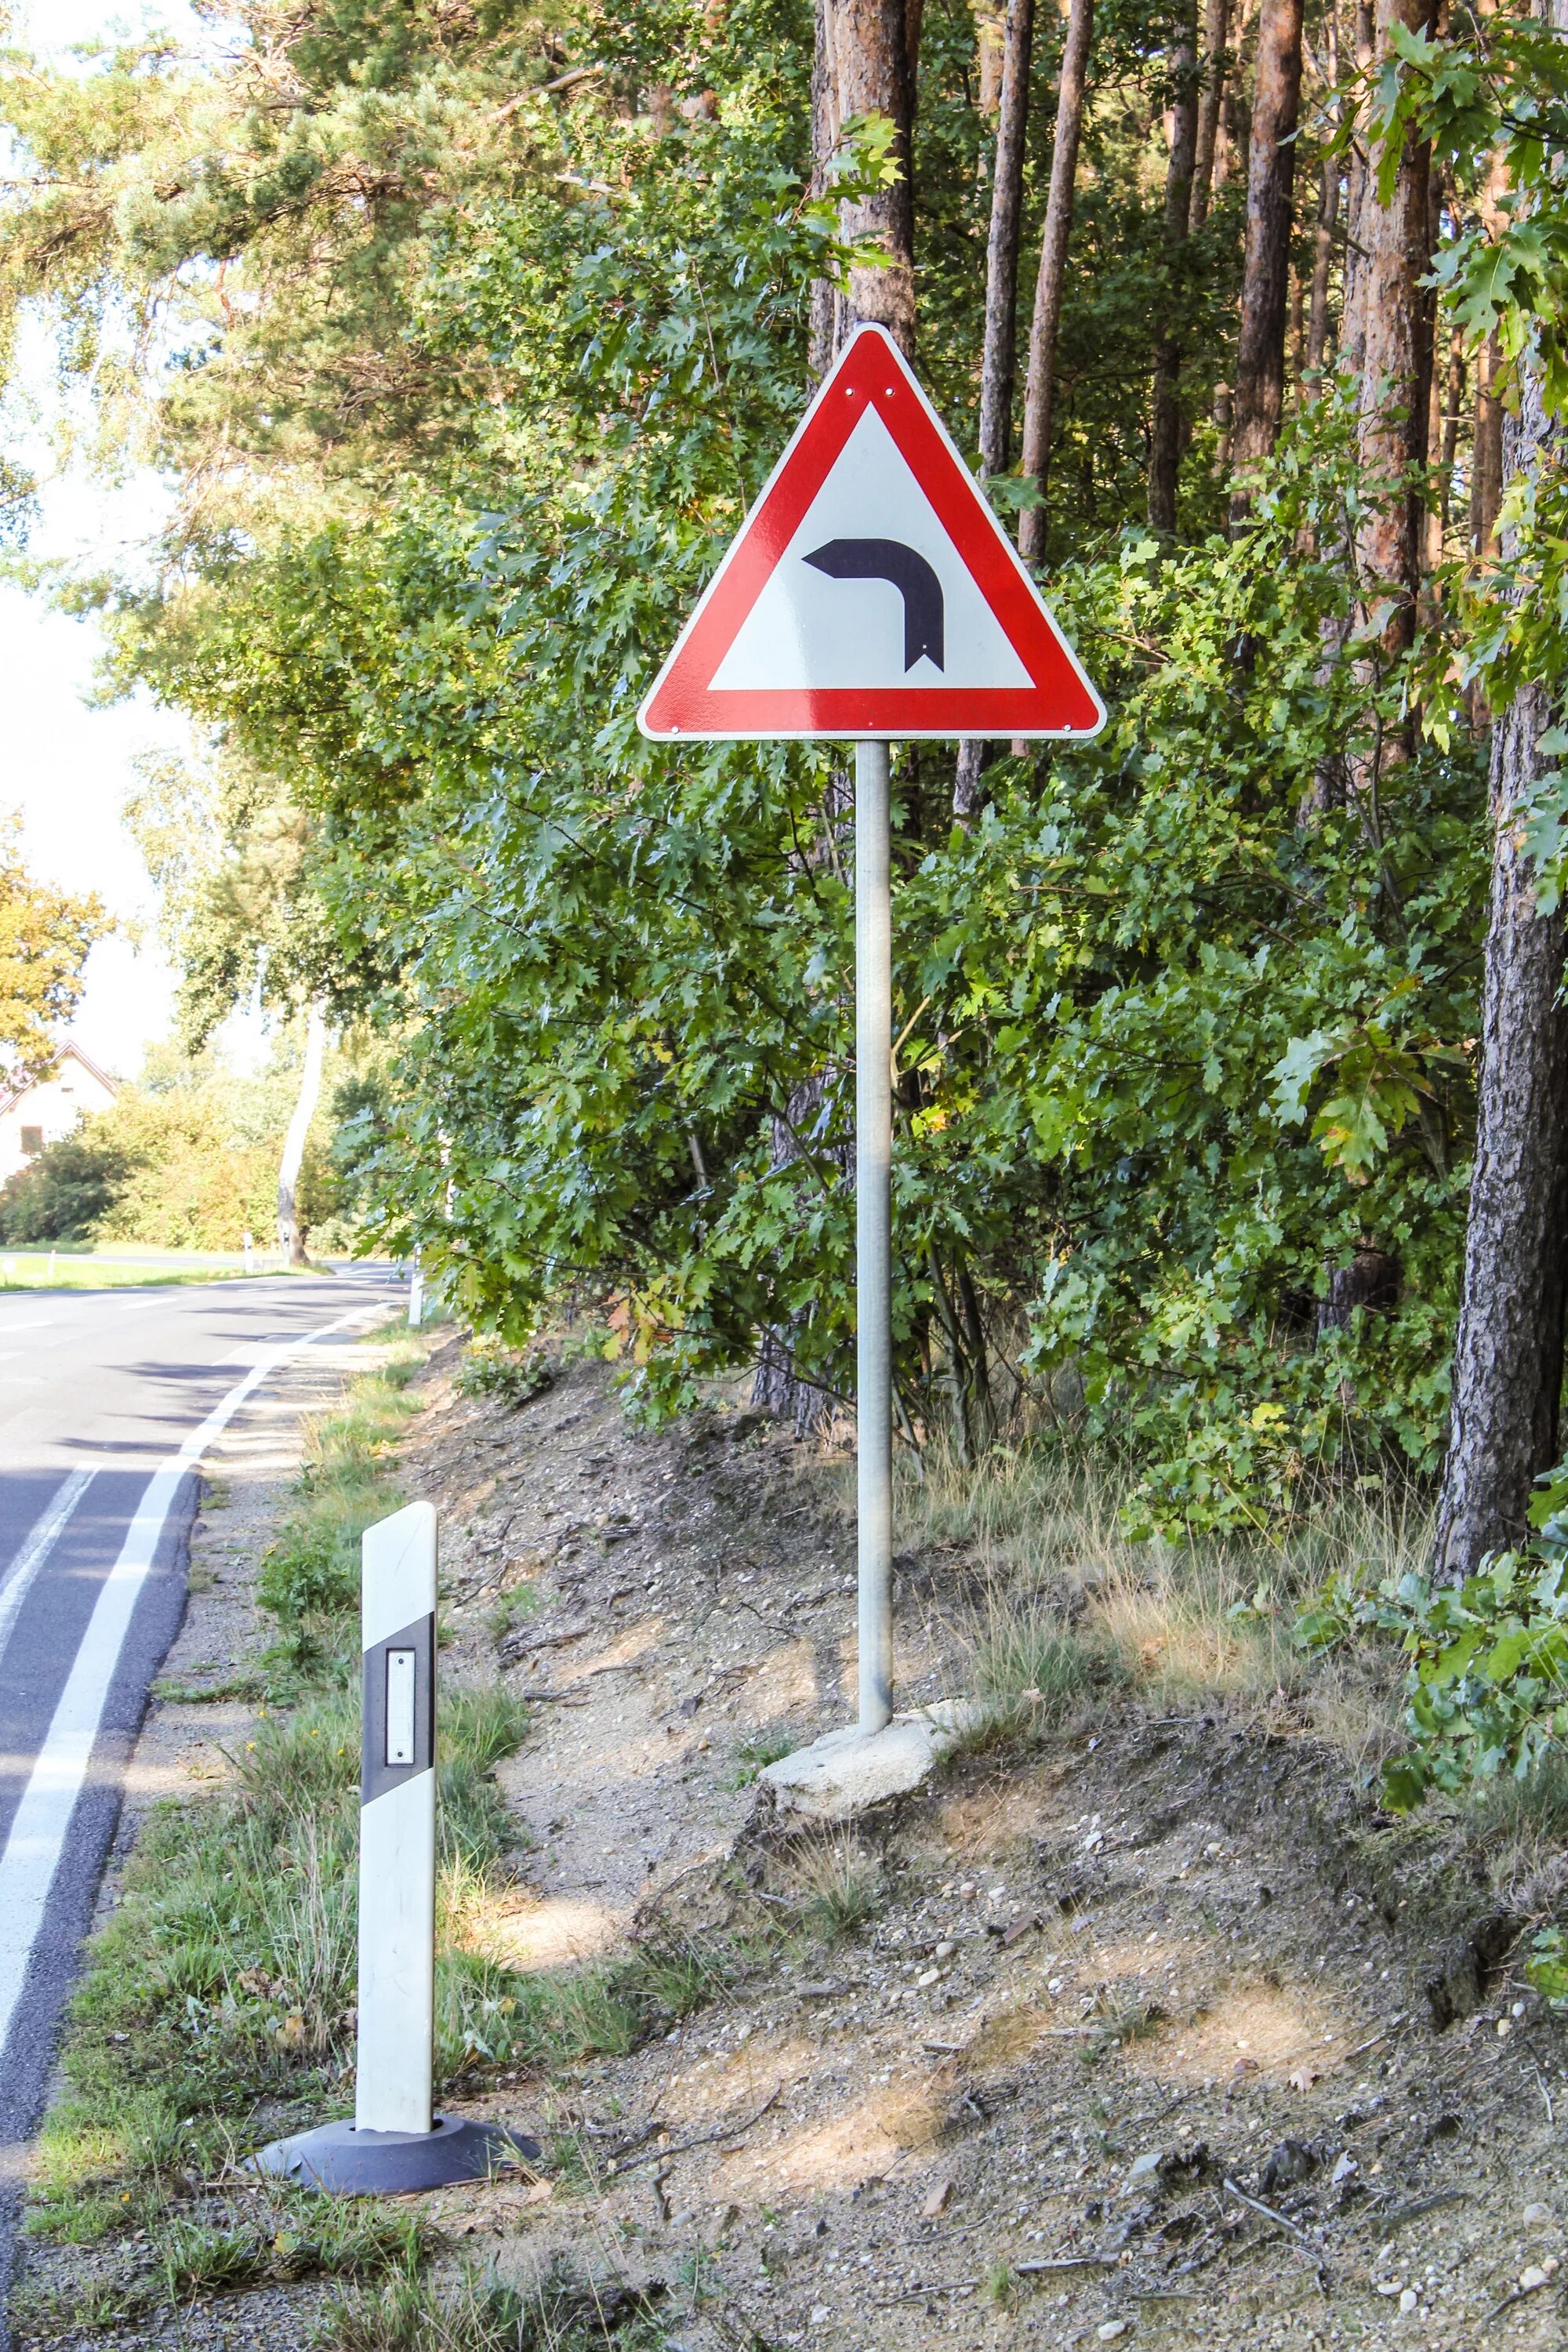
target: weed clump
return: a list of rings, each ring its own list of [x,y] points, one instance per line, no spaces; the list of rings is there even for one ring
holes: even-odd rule
[[[669,2340],[658,2320],[655,2295],[617,2280],[579,2281],[562,2268],[526,2293],[466,2271],[456,2283],[439,2284],[411,2271],[390,2278],[373,2292],[356,2291],[333,2301],[315,2341],[322,2352],[583,2352],[613,2343],[623,2352],[658,2352]]]
[[[802,1845],[794,1856],[793,1873],[803,1927],[826,1941],[862,1931],[883,1907],[886,1891],[880,1862],[848,1835],[823,1836]]]
[[[557,1376],[557,1365],[542,1349],[514,1349],[489,1337],[480,1337],[470,1345],[456,1375],[456,1385],[464,1396],[493,1398],[515,1409],[551,1388]]]

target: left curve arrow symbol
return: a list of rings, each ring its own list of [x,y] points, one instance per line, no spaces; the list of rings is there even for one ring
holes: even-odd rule
[[[923,656],[941,672],[944,663],[944,599],[940,578],[927,559],[904,543],[879,538],[851,539],[836,539],[804,557],[805,562],[833,579],[881,579],[899,588],[904,602],[904,667],[907,674]]]

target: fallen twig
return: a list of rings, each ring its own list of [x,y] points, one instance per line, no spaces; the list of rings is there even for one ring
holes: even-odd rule
[[[1233,2179],[1226,2176],[1223,2182],[1224,2189],[1255,2213],[1287,2231],[1300,2242],[1311,2248],[1311,2242],[1308,2234],[1294,2222],[1273,2208],[1242,2190]]]
[[[1553,2282],[1549,2278],[1544,2278],[1534,2284],[1519,2287],[1493,2306],[1485,2315],[1481,2323],[1483,2326],[1489,2325],[1514,2305],[1551,2285]]]
[[[971,2279],[952,2282],[921,2284],[906,2289],[897,2295],[879,2301],[873,2307],[883,2309],[891,2308],[903,2302],[931,2294],[963,2292],[974,2288],[979,2282]]]
[[[585,1619],[574,1622],[555,1632],[527,1636],[510,1636],[501,1646],[502,1655],[512,1660],[581,1639],[595,1630],[595,1620]]]
[[[689,2138],[666,2147],[647,2148],[631,2156],[625,2164],[616,2163],[617,2175],[655,2158],[674,2158],[700,2147],[742,2136],[775,2105],[781,2095],[778,2087],[744,2122]]]
[[[1451,2203],[1467,2200],[1470,2193],[1455,2188],[1431,2194],[1378,2215],[1379,2228],[1396,2228],[1426,2213]]]
[[[1081,2254],[1027,2260],[1013,2266],[1020,2276],[1032,2276],[1062,2272],[1080,2267],[1119,2268],[1117,2257],[1087,2252]]]

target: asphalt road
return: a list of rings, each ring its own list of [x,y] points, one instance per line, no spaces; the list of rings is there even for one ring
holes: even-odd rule
[[[15,1293],[0,1296],[0,2352],[17,2187],[26,2142],[38,2121],[59,2021],[118,1816],[122,1776],[155,1675],[184,1612],[187,1549],[203,1448],[312,1340],[348,1335],[386,1316],[397,1300],[389,1278],[366,1272],[333,1278],[294,1277],[192,1287]]]

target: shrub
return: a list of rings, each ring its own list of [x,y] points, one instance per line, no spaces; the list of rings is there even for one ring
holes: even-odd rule
[[[1405,1726],[1412,1748],[1383,1766],[1384,1799],[1392,1811],[1409,1811],[1434,1788],[1453,1793],[1508,1773],[1522,1783],[1543,1769],[1568,1739],[1568,1465],[1544,1477],[1530,1510],[1535,1533],[1525,1551],[1488,1556],[1478,1573],[1454,1588],[1413,1572],[1373,1585],[1353,1576],[1338,1576],[1298,1622],[1295,1639],[1302,1647],[1325,1649],[1367,1629],[1396,1634],[1407,1658]]]
[[[547,1390],[555,1381],[558,1367],[541,1349],[513,1349],[489,1337],[473,1341],[455,1378],[460,1392],[468,1397],[494,1397],[514,1409]]]

